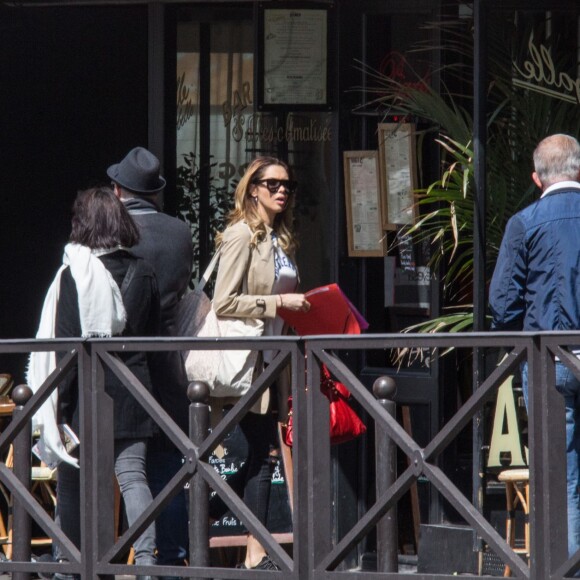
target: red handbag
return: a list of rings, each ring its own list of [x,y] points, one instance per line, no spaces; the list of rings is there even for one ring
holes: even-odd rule
[[[365,433],[366,431],[366,426],[350,406],[348,400],[350,397],[350,393],[344,384],[332,379],[330,373],[325,365],[321,366],[321,392],[329,399],[330,423],[330,441],[331,445],[337,444],[349,441]],[[293,426],[292,397],[289,397],[288,402],[289,410],[288,419],[284,434],[284,439],[287,446],[293,446]]]

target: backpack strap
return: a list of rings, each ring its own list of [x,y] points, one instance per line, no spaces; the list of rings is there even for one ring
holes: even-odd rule
[[[131,262],[123,280],[120,290],[123,297],[124,297],[125,293],[133,279],[135,274],[137,270],[137,259],[133,259]]]
[[[132,281],[137,270],[137,259],[132,259],[120,287],[120,290],[124,303],[125,299],[125,295],[127,291],[129,286]],[[125,328],[121,336],[125,335],[130,332],[129,324],[129,320],[127,319]]]

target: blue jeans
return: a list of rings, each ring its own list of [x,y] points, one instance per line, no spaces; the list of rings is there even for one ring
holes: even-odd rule
[[[152,501],[152,496],[147,481],[145,469],[145,463],[147,451],[147,441],[143,439],[120,439],[115,441],[115,472],[123,498],[128,522],[130,526]],[[60,527],[74,544],[79,547],[80,541],[80,470],[66,463],[61,463],[58,468],[57,493],[56,520]],[[147,565],[155,563],[155,524],[151,524],[134,542],[135,558],[136,564]],[[59,547],[55,545],[54,554],[56,560],[64,558]]]
[[[563,395],[565,403],[566,425],[567,480],[568,551],[569,558],[580,549],[580,495],[579,491],[580,479],[580,382],[563,363],[555,361],[556,375],[555,379],[556,389]],[[527,363],[522,363],[522,385],[526,408],[528,405],[528,374]]]
[[[162,565],[183,565],[184,561],[188,555],[188,514],[185,490],[181,490],[164,509],[156,519],[157,539],[157,564]],[[154,497],[158,495],[183,465],[183,456],[177,449],[160,446],[157,441],[153,441],[148,450],[147,463],[147,474],[151,491]]]

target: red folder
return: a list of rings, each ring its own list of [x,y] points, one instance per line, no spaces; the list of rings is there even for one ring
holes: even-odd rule
[[[309,291],[305,295],[311,306],[309,312],[298,312],[282,309],[279,312],[280,317],[293,327],[297,334],[304,336],[308,335],[329,334],[360,334],[361,330],[367,328],[368,324],[344,294],[337,284],[329,284]]]

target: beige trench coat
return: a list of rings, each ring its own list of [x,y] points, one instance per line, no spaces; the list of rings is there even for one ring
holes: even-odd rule
[[[274,252],[271,235],[272,229],[266,226],[267,236],[252,249],[250,245],[252,234],[246,223],[241,221],[225,229],[223,236],[213,302],[215,312],[219,316],[241,317],[255,319],[275,318],[277,297],[271,294],[275,280]],[[279,407],[283,416],[289,389],[289,380],[288,373],[284,373],[284,379],[278,381],[279,395]],[[269,406],[269,392],[268,390],[251,411],[262,414],[267,413]],[[213,403],[212,408],[235,403],[236,398],[223,398]],[[285,384],[283,389],[281,383]]]

